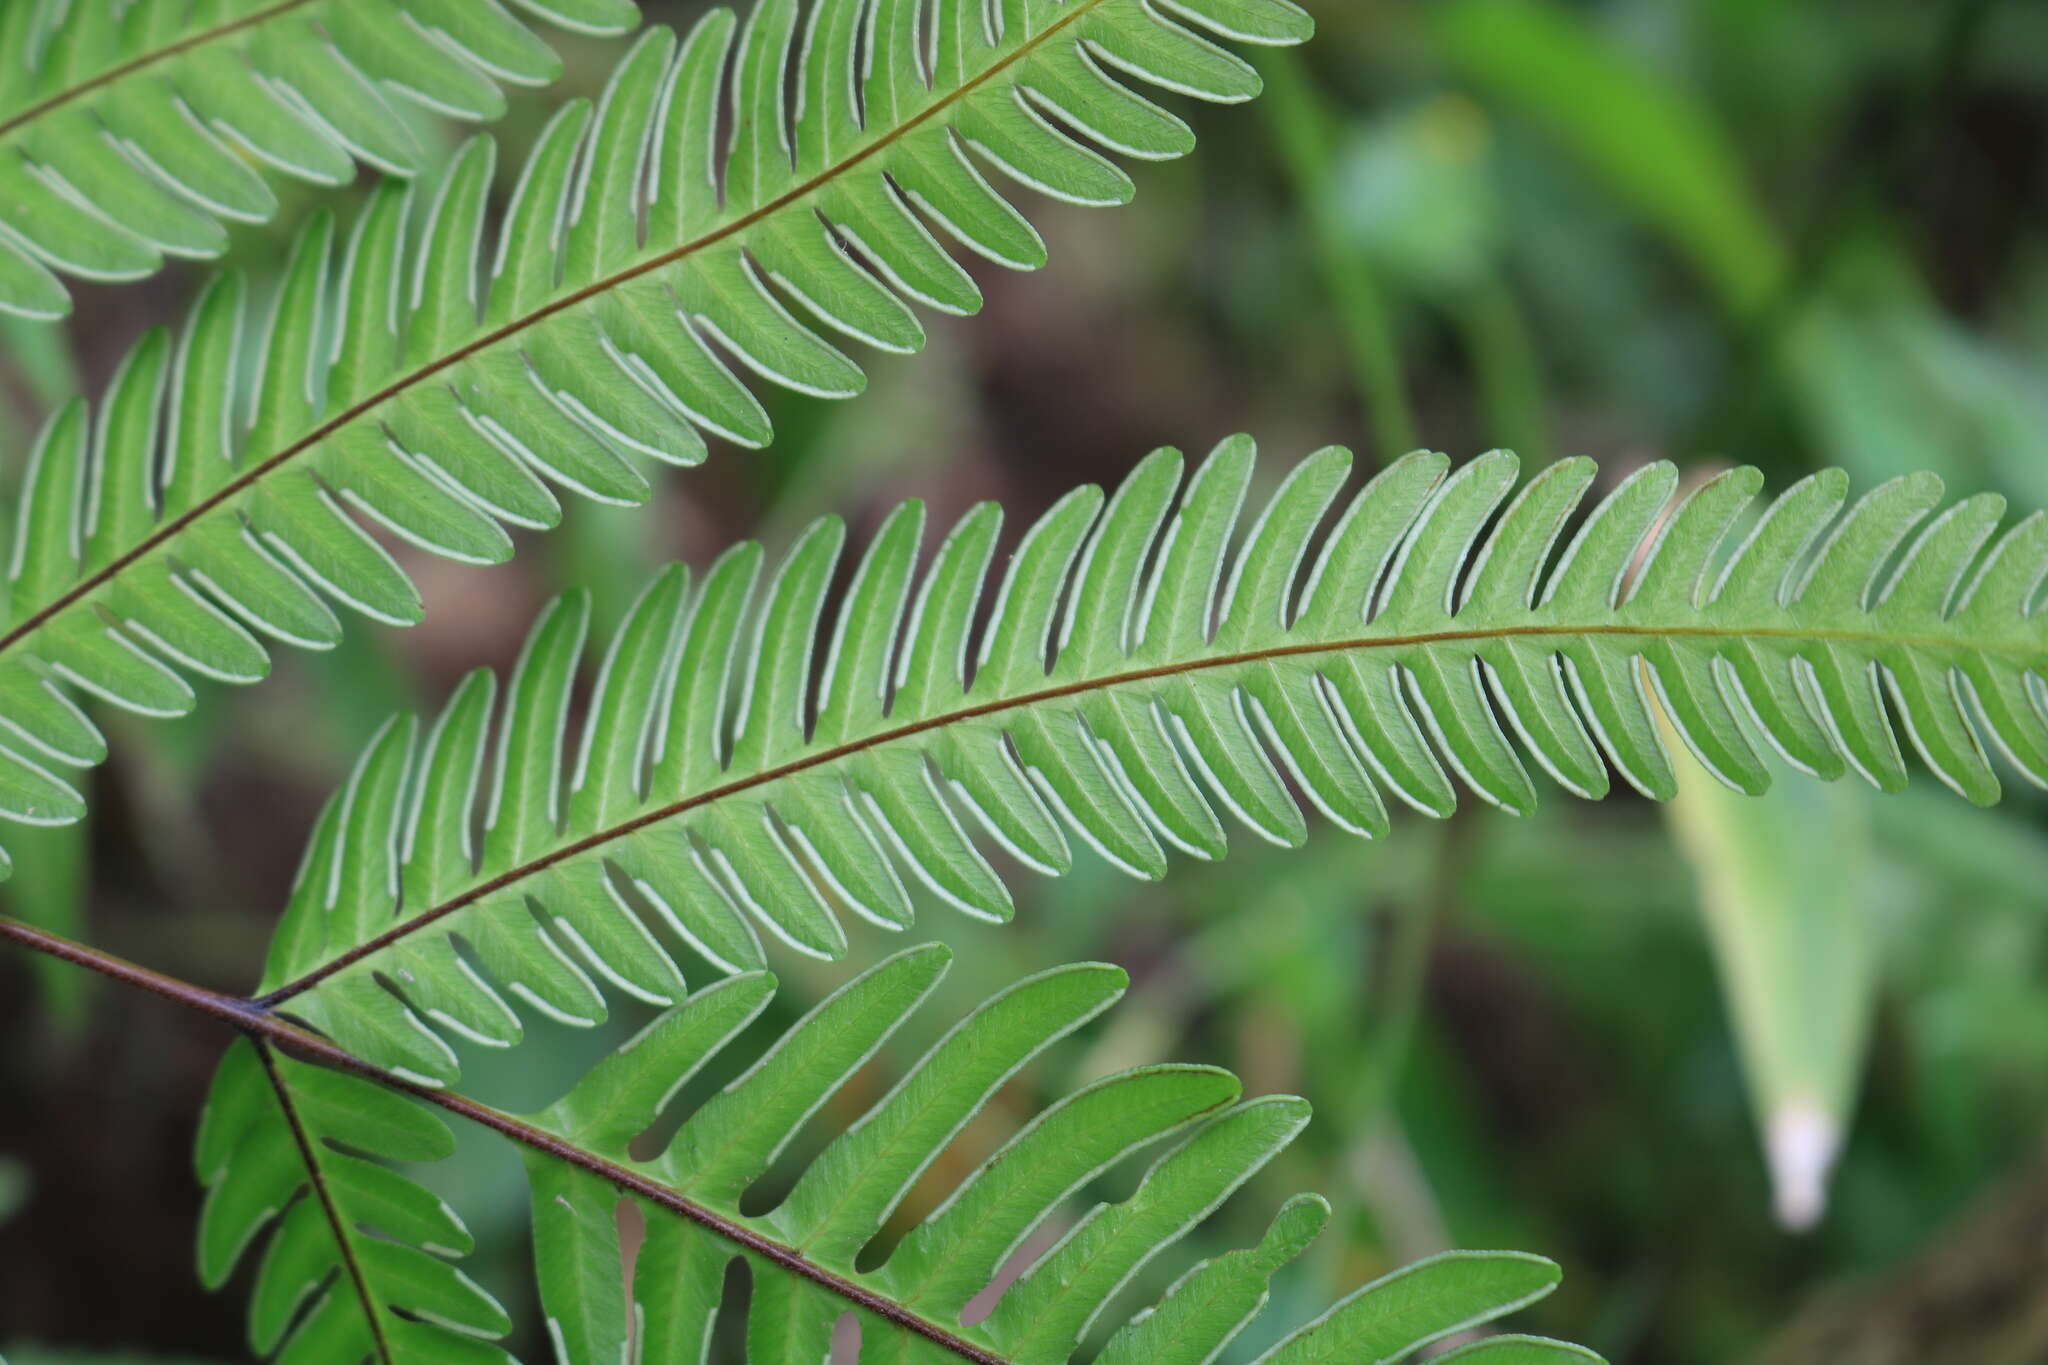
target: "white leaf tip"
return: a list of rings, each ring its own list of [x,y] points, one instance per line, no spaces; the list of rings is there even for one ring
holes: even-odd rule
[[[1826,1211],[1829,1178],[1841,1147],[1842,1133],[1839,1121],[1814,1100],[1801,1097],[1783,1103],[1773,1111],[1766,1126],[1765,1147],[1773,1189],[1774,1210],[1778,1223],[1788,1231],[1804,1232],[1816,1227]]]

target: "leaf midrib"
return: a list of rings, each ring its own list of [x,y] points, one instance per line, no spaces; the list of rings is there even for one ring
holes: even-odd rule
[[[0,657],[51,620],[101,589],[200,520],[249,490],[272,472],[316,446],[337,431],[406,391],[555,315],[639,277],[696,254],[750,228],[834,182],[968,97],[1013,65],[1028,58],[1054,36],[1111,0],[1074,0],[1069,11],[984,70],[849,155],[729,223],[577,289],[484,334],[410,372],[315,427],[312,431],[235,477],[189,509],[157,527],[150,535],[0,636]]]
[[[157,64],[172,60],[193,50],[265,23],[318,0],[279,0],[269,7],[243,16],[239,19],[188,36],[103,70],[95,75],[0,120],[0,141],[55,110]]]
[[[377,1360],[383,1365],[393,1365],[394,1359],[376,1299],[369,1288],[366,1273],[356,1252],[348,1221],[344,1219],[334,1198],[313,1139],[300,1114],[267,1040],[258,1037],[252,1041],[306,1168],[308,1184],[321,1205],[355,1295],[360,1302],[372,1336]]]
[[[1597,637],[1651,639],[1768,640],[1900,647],[1910,650],[1948,650],[2007,655],[2048,654],[2016,644],[1976,642],[1951,635],[1924,635],[1867,630],[1796,629],[1788,627],[1672,626],[1604,623],[1496,626],[1294,643],[1181,660],[1087,678],[956,708],[824,748],[634,815],[508,870],[405,921],[260,998],[257,1003],[269,1010],[452,914],[568,860],[694,810],[849,757],[936,730],[1093,691],[1208,670],[1239,667],[1276,660],[1333,654],[1515,639]]]

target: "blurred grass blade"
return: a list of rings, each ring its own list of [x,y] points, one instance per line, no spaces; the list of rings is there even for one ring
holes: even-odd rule
[[[0,1223],[4,1223],[15,1215],[27,1200],[30,1188],[27,1170],[18,1160],[0,1156]]]
[[[1514,448],[1537,463],[1551,459],[1542,355],[1505,269],[1513,232],[1501,195],[1493,126],[1486,112],[1464,94],[1441,93],[1413,107],[1358,123],[1336,152],[1331,194],[1343,246],[1363,254],[1371,269],[1403,303],[1411,298],[1442,314],[1463,343],[1490,442]]]
[[[1264,106],[1279,156],[1311,241],[1372,425],[1380,456],[1387,461],[1418,446],[1417,424],[1408,396],[1400,351],[1378,281],[1363,252],[1348,238],[1335,199],[1330,170],[1333,160],[1331,116],[1295,54],[1277,50],[1262,54],[1258,64],[1269,94]]]
[[[2033,359],[1997,337],[1979,335],[1946,315],[1899,242],[1873,239],[1840,251],[1829,273],[1827,297],[1802,311],[1787,328],[1781,351],[1788,383],[1814,444],[1860,478],[1883,479],[1922,466],[1952,481],[1985,483],[2023,500],[2048,492],[2048,407]]]
[[[1787,1229],[1804,1230],[1817,1224],[1826,1208],[1828,1178],[1846,1135],[1877,987],[1871,905],[1874,861],[1866,792],[1787,773],[1760,797],[1734,794],[1681,751],[1679,787],[1666,815],[1698,882],[1702,914],[1715,954],[1770,1172],[1777,1218]]]
[[[1690,94],[1610,43],[1565,7],[1524,0],[1465,0],[1438,10],[1442,50],[1454,67],[1483,92],[1533,118],[1557,138],[1635,212],[1668,235],[1715,287],[1724,306],[1740,318],[1772,298],[1785,266],[1783,249],[1740,169],[1735,151]]]
[[[83,821],[66,826],[33,827],[22,830],[11,839],[18,862],[9,880],[0,889],[0,909],[18,919],[73,939],[83,939],[86,893],[87,824]],[[67,1037],[74,1036],[86,1020],[92,993],[99,978],[49,956],[37,955],[31,960],[48,1014]]]

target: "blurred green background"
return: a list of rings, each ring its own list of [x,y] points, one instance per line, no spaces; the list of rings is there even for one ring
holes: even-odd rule
[[[1036,277],[978,268],[989,302],[978,319],[933,319],[925,356],[865,356],[871,392],[839,406],[772,394],[779,442],[661,483],[651,513],[571,505],[564,528],[492,573],[409,556],[429,612],[411,633],[358,625],[333,655],[281,655],[276,679],[169,725],[106,714],[116,759],[94,775],[90,825],[21,839],[6,908],[210,986],[249,987],[315,808],[389,710],[436,707],[465,668],[510,662],[533,611],[560,585],[588,583],[611,620],[661,560],[706,561],[737,537],[783,546],[809,517],[836,510],[861,534],[901,497],[925,497],[940,525],[986,497],[1009,508],[1011,534],[1075,482],[1116,480],[1151,447],[1257,433],[1272,477],[1318,444],[1350,444],[1368,469],[1411,447],[1597,456],[1607,483],[1659,457],[1695,474],[1753,461],[1780,484],[1830,463],[1869,483],[1917,467],[2032,509],[2048,502],[2048,6],[2021,0],[1309,0],[1322,32],[1303,53],[1265,62],[1269,94],[1247,110],[1192,110],[1203,145],[1190,161],[1137,168],[1138,201],[1107,214],[1030,201],[1054,260]],[[967,1004],[1044,965],[1100,957],[1131,969],[1131,999],[1027,1071],[969,1136],[969,1150],[1093,1074],[1148,1059],[1211,1061],[1316,1102],[1319,1122],[1197,1245],[1204,1254],[1249,1241],[1279,1195],[1307,1187],[1333,1197],[1340,1220],[1275,1296],[1278,1322],[1398,1263],[1446,1246],[1518,1246],[1562,1261],[1566,1287],[1526,1320],[1631,1365],[2020,1365],[2048,1360],[2048,923],[2048,832],[2039,795],[2010,780],[2003,808],[1976,813],[1923,775],[1902,798],[1824,791],[1788,773],[1767,806],[1741,806],[1693,784],[1670,813],[1626,796],[1588,807],[1551,790],[1533,818],[1403,819],[1379,847],[1314,824],[1307,849],[1288,854],[1240,836],[1228,860],[1142,885],[1089,861],[1061,883],[1019,874],[1018,922],[997,930],[927,905],[919,929],[961,949],[942,1001],[844,1100],[851,1114]],[[214,1026],[7,955],[0,978],[0,1342],[16,1365],[125,1346],[204,1361],[241,1361],[242,1293],[202,1294],[189,1260],[198,1199],[187,1159],[198,1102],[225,1038]],[[44,413],[79,384],[94,393],[141,329],[181,317],[201,275],[184,270],[133,288],[86,290],[65,329],[6,328],[0,347],[0,481],[14,482]],[[539,1361],[517,1158],[476,1135],[432,1177],[480,1235],[476,1272],[522,1319],[519,1353]],[[538,1107],[640,1021],[628,1008],[596,1037],[538,1025],[515,1054],[471,1058],[474,1092],[510,1109]],[[565,86],[521,96],[499,134],[520,150],[565,92],[596,92],[621,44],[572,44]],[[784,956],[784,1023],[849,971]],[[259,276],[275,268],[287,237],[272,227],[238,243]],[[699,5],[647,3],[651,19],[687,23]],[[857,933],[854,966],[901,945]],[[1814,1140],[1847,1132],[1830,1180]],[[1778,1129],[1777,1188],[1761,1137]]]

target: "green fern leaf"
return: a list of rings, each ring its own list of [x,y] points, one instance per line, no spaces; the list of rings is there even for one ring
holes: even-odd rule
[[[729,354],[767,380],[820,395],[857,393],[863,374],[822,332],[833,329],[895,351],[917,350],[924,334],[904,297],[962,313],[979,306],[975,285],[926,225],[1008,265],[1033,267],[1044,258],[1036,232],[982,177],[979,161],[1071,200],[1114,203],[1131,189],[1119,170],[1054,127],[1046,110],[1106,144],[1143,156],[1177,156],[1192,144],[1186,125],[1126,88],[1129,76],[1213,99],[1245,99],[1258,88],[1250,67],[1141,0],[1006,0],[993,37],[977,0],[818,0],[801,26],[798,0],[764,0],[736,41],[732,15],[716,11],[684,38],[650,30],[620,65],[598,109],[572,102],[550,123],[527,163],[500,233],[488,285],[477,280],[493,146],[474,140],[455,158],[416,225],[411,187],[392,181],[375,195],[336,256],[334,224],[318,214],[305,227],[256,346],[242,353],[244,285],[231,273],[205,291],[179,339],[152,332],[130,354],[95,417],[76,404],[53,417],[34,452],[0,634],[0,817],[54,824],[77,818],[83,803],[57,768],[97,762],[105,746],[59,685],[147,714],[182,714],[194,700],[180,669],[231,682],[258,679],[269,664],[260,636],[318,648],[341,630],[321,593],[392,624],[419,619],[419,595],[396,563],[343,509],[362,512],[418,546],[468,562],[499,562],[512,552],[505,526],[549,527],[560,512],[546,481],[607,502],[637,503],[648,493],[636,454],[688,466],[704,457],[704,431],[757,447],[773,436],[763,409],[722,358]],[[1182,0],[1172,11],[1217,32],[1276,43],[1306,36],[1307,18],[1287,0]],[[802,28],[799,115],[790,123],[783,74]],[[720,94],[731,76],[731,150],[721,153]],[[918,34],[934,36],[930,72]]]
[[[504,1362],[510,1357],[489,1342],[511,1328],[502,1307],[453,1264],[474,1245],[466,1228],[447,1205],[387,1163],[438,1161],[455,1151],[447,1124],[414,1102],[368,1081],[280,1056],[268,1043],[243,1040],[233,1045],[218,1071],[204,1111],[195,1154],[198,1177],[208,1190],[199,1233],[199,1270],[208,1288],[219,1288],[270,1228],[254,1283],[248,1337],[257,1354],[282,1360]]]
[[[277,199],[249,162],[316,184],[335,185],[352,177],[356,159],[400,177],[416,173],[423,153],[411,128],[386,97],[400,94],[439,114],[470,120],[496,119],[505,109],[500,83],[543,85],[560,74],[558,57],[495,0],[46,0],[16,0],[0,12],[0,311],[50,319],[68,312],[70,300],[55,271],[90,280],[128,280],[150,275],[169,257],[213,258],[226,248],[224,221],[261,222],[276,212]],[[632,0],[516,0],[519,6],[567,28],[622,33],[639,22]]]
[[[1596,1353],[1579,1346],[1547,1339],[1516,1335],[1489,1338],[1445,1353],[1434,1358],[1442,1362],[1464,1362],[1468,1365],[1582,1365],[1602,1359]]]
[[[1316,544],[1350,464],[1344,451],[1324,450],[1294,469],[1248,529],[1237,524],[1254,473],[1251,442],[1226,441],[1182,488],[1180,456],[1155,453],[1107,501],[1093,488],[1070,494],[1024,534],[984,612],[999,517],[986,505],[967,513],[917,575],[922,512],[912,503],[887,520],[857,567],[830,641],[817,638],[843,533],[833,520],[806,531],[762,590],[757,547],[732,550],[691,590],[680,567],[654,580],[605,654],[578,744],[564,739],[587,612],[573,594],[543,615],[507,688],[489,791],[482,781],[495,681],[471,676],[422,739],[410,724],[387,727],[321,821],[263,981],[267,1004],[288,1008],[377,1063],[446,1082],[455,1060],[424,1021],[500,1046],[520,1036],[510,995],[563,1021],[598,1020],[606,985],[656,1004],[682,998],[683,975],[633,905],[724,969],[761,966],[759,927],[821,958],[843,951],[839,906],[890,929],[910,923],[912,882],[976,916],[1007,918],[1010,894],[968,831],[977,827],[1026,865],[1057,874],[1072,864],[1071,835],[1141,877],[1162,874],[1167,846],[1211,858],[1226,846],[1221,809],[1260,837],[1290,845],[1306,837],[1297,789],[1345,830],[1377,836],[1389,828],[1385,791],[1431,816],[1451,812],[1455,775],[1493,805],[1526,812],[1537,796],[1525,757],[1577,795],[1602,796],[1610,766],[1648,796],[1668,799],[1675,783],[1650,696],[1709,770],[1747,792],[1768,783],[1759,743],[1826,777],[1854,769],[1887,790],[1907,780],[1902,734],[1939,778],[1980,803],[1999,794],[1987,742],[2037,782],[2048,778],[2048,731],[2038,693],[2048,638],[2033,598],[2048,562],[2048,517],[2033,515],[1997,535],[2001,500],[1971,497],[1931,518],[1941,493],[1932,477],[1901,478],[1848,505],[1840,472],[1813,475],[1768,504],[1734,549],[1723,545],[1759,489],[1755,470],[1731,471],[1678,500],[1670,466],[1645,467],[1582,513],[1596,471],[1583,459],[1551,465],[1514,494],[1516,459],[1498,451],[1451,471],[1442,456],[1411,455],[1366,484]]]
[[[761,971],[726,977],[661,1015],[544,1111],[521,1119],[446,1100],[521,1143],[530,1182],[538,1291],[558,1365],[704,1360],[731,1262],[745,1262],[753,1280],[745,1317],[746,1359],[761,1365],[827,1360],[841,1318],[858,1322],[863,1362],[969,1360],[988,1365],[1060,1365],[1099,1330],[1127,1285],[1285,1148],[1308,1121],[1308,1105],[1290,1096],[1243,1100],[1235,1077],[1209,1067],[1139,1067],[1092,1083],[1037,1115],[910,1228],[896,1216],[906,1196],[1004,1084],[1048,1046],[1108,1008],[1124,991],[1124,973],[1101,963],[1064,967],[1024,979],[952,1027],[871,1108],[836,1130],[772,1211],[744,1214],[741,1200],[838,1091],[891,1041],[948,970],[949,951],[929,943],[891,957],[816,1005],[732,1082],[685,1116],[660,1152],[640,1159],[631,1150],[689,1082],[770,1004],[776,983]],[[1543,1298],[1560,1277],[1554,1263],[1515,1252],[1451,1252],[1370,1284],[1260,1358],[1275,1365],[1390,1359]],[[1153,1307],[1114,1328],[1101,1359],[1112,1365],[1202,1365],[1226,1347],[1264,1306],[1269,1278],[1301,1252],[1328,1221],[1322,1199],[1296,1196],[1257,1245],[1193,1268]],[[243,1043],[223,1070],[213,1111],[242,1115],[233,1152],[210,1114],[200,1165],[212,1183],[201,1253],[211,1282],[262,1222],[305,1176],[258,1154],[308,1152],[281,1128],[254,1052]],[[339,1321],[411,1327],[379,1359],[462,1359],[387,1308],[489,1331],[479,1307],[457,1320],[425,1304],[455,1281],[445,1260],[422,1258],[439,1287],[371,1278],[364,1299],[350,1300],[327,1238],[313,1255],[286,1251],[298,1223],[323,1230],[307,1200],[281,1218],[257,1286],[259,1328],[276,1321],[266,1304],[318,1301],[299,1334]],[[1015,1280],[982,1322],[963,1326],[962,1312],[1091,1179],[1161,1141],[1167,1144],[1126,1199],[1092,1207]],[[400,1099],[335,1073],[278,1063],[279,1095],[347,1084],[377,1096],[348,1122],[328,1139],[389,1153]],[[1529,1338],[1498,1338],[1486,1365],[1597,1360],[1576,1348]],[[644,1216],[645,1235],[629,1264],[620,1247],[618,1210],[628,1202]],[[900,1234],[881,1263],[861,1269],[864,1250],[888,1229]],[[368,1326],[355,1326],[337,1359],[363,1356]],[[336,1195],[341,1224],[375,1217]]]

